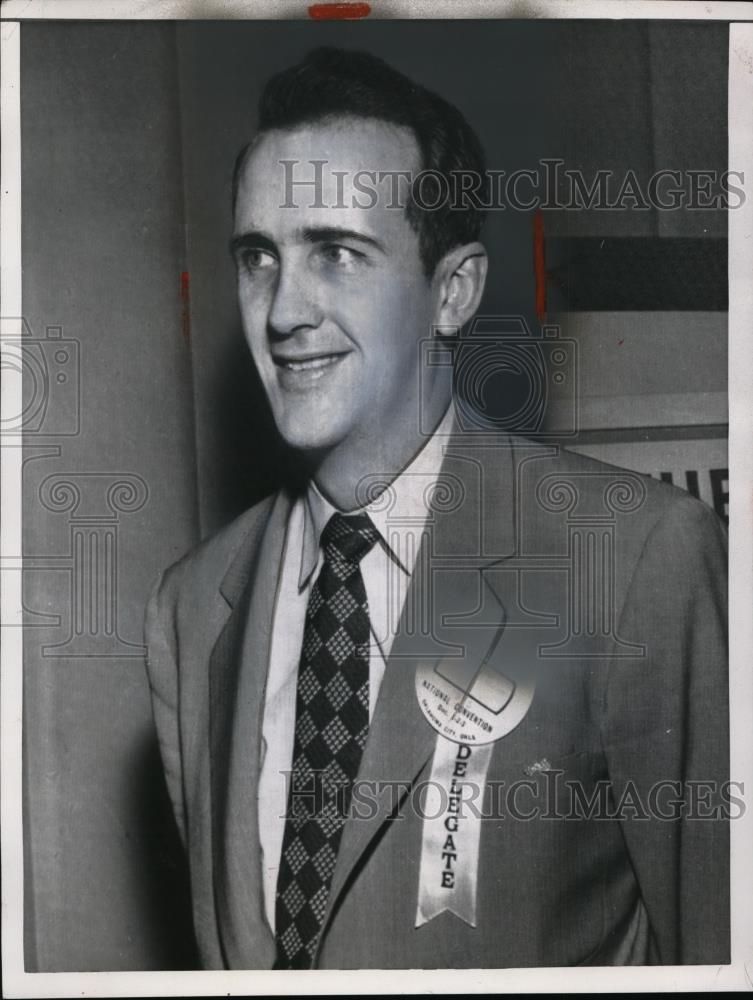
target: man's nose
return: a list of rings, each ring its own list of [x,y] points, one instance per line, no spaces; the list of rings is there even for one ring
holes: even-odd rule
[[[300,328],[317,328],[321,323],[322,315],[312,282],[298,269],[283,265],[280,269],[272,303],[268,318],[268,325],[272,334],[282,337],[290,335]]]

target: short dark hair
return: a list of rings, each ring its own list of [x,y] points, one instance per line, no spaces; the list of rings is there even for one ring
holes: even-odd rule
[[[379,58],[364,52],[322,47],[309,52],[301,62],[283,70],[269,79],[261,95],[258,112],[258,132],[291,128],[333,117],[350,116],[377,120],[411,129],[416,139],[421,157],[421,170],[444,176],[451,191],[451,174],[461,172],[485,179],[484,152],[478,137],[459,110],[440,96],[417,84]],[[436,208],[423,208],[411,197],[405,207],[408,220],[419,238],[419,251],[426,275],[431,276],[442,257],[452,248],[478,239],[486,212],[477,204],[454,204],[447,198]],[[251,143],[241,150],[236,162],[233,181],[233,202],[236,194],[239,174]],[[432,198],[422,196],[422,204],[432,204]]]

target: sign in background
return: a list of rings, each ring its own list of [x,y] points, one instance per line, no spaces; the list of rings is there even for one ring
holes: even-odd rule
[[[713,508],[727,524],[728,518],[729,484],[728,451],[726,438],[695,440],[648,441],[616,442],[582,445],[572,449],[596,459],[644,473],[671,483],[687,491]]]

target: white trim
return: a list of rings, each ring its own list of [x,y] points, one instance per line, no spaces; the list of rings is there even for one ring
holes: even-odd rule
[[[23,886],[24,882],[22,808],[22,661],[23,657],[22,574],[6,567],[0,573],[0,747],[2,756],[0,814],[2,838],[2,965],[13,980],[13,971],[23,967]],[[21,235],[20,52],[20,24],[10,22],[0,25],[0,104],[1,110],[0,195],[0,305],[3,317],[19,317],[1,320],[2,336],[20,337],[22,328]],[[22,532],[22,456],[20,436],[3,435],[0,439],[0,554],[20,554]],[[3,425],[22,411],[22,375],[17,365],[2,365],[0,387],[0,417]]]
[[[498,19],[502,18],[551,19],[582,19],[715,20],[728,21],[753,18],[753,2],[703,2],[699,0],[530,0],[522,6],[518,0],[417,0],[371,0],[369,19]],[[308,8],[313,4],[302,0],[254,0],[253,5],[245,0],[156,0],[18,0],[4,0],[1,17],[28,20],[61,19],[127,20],[131,19],[154,20],[173,19],[200,20],[309,19]]]
[[[729,74],[729,168],[745,170],[746,203],[738,210],[729,212],[729,337],[730,573],[730,676],[731,774],[734,780],[744,780],[748,791],[748,814],[731,824],[731,866],[732,956],[738,970],[746,966],[749,990],[753,968],[753,861],[753,811],[750,807],[750,791],[753,787],[753,673],[750,658],[753,642],[753,509],[750,502],[753,495],[753,413],[750,402],[753,385],[753,345],[750,334],[753,329],[753,64],[753,24],[737,24],[730,27]]]
[[[88,996],[92,997],[233,995],[342,994],[380,989],[398,993],[559,992],[700,991],[749,988],[753,977],[753,809],[732,824],[733,965],[716,967],[572,968],[559,969],[401,971],[389,974],[366,970],[335,972],[272,972],[24,973],[22,957],[21,720],[21,582],[18,572],[3,572],[1,581],[2,619],[1,682],[2,813],[2,949],[5,997]],[[753,25],[734,24],[730,36],[730,165],[746,173],[746,206],[730,214],[730,452],[731,456],[732,606],[731,713],[733,732],[732,775],[753,789],[753,676],[748,655],[753,648],[753,537],[750,499],[753,495],[753,417],[749,403],[753,381],[753,297],[750,278],[753,273],[753,73]],[[7,22],[2,25],[2,194],[0,200],[3,314],[22,317],[20,257],[21,235],[19,100],[19,24]],[[248,2],[215,0],[211,11],[193,2],[106,3],[82,0],[5,0],[3,18],[213,18],[248,17]],[[599,17],[683,19],[752,17],[751,3],[677,3],[531,2],[524,9],[528,17]],[[394,0],[384,7],[373,0],[374,16],[441,17],[522,16],[519,2],[467,2],[462,6],[443,0]],[[21,536],[21,454],[6,437],[2,442],[0,539],[3,553],[13,553]],[[306,6],[286,0],[256,0],[253,17],[298,17]],[[2,382],[2,413],[18,412],[21,378],[5,369]]]

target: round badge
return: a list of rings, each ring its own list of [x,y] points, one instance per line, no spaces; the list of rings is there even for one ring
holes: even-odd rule
[[[436,731],[448,739],[458,743],[481,745],[497,741],[515,729],[526,715],[533,699],[535,685],[532,679],[512,679],[488,665],[481,666],[472,677],[468,677],[467,666],[460,660],[444,659],[438,661],[420,663],[416,672],[416,693],[423,714]]]

